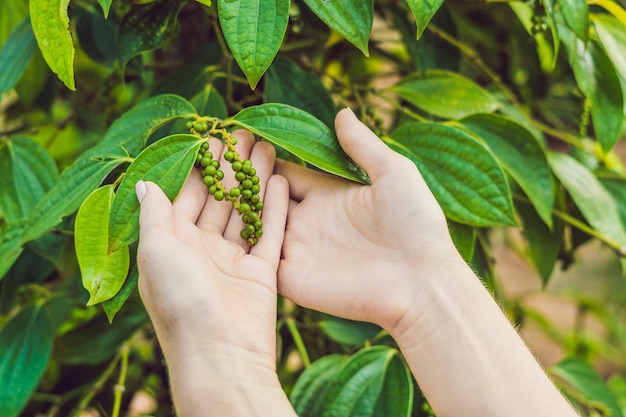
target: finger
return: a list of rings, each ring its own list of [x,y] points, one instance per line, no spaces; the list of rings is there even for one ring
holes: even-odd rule
[[[196,223],[199,228],[217,233],[221,235],[224,233],[230,217],[233,211],[231,203],[225,200],[221,201],[216,201],[211,195],[204,206]],[[219,158],[220,164],[220,168],[224,173],[224,179],[221,181],[227,193],[234,185],[238,184],[234,177],[234,173],[229,162],[224,159],[223,153],[227,151],[227,147],[222,145],[220,154],[214,153],[214,158]],[[248,131],[239,130],[232,134],[237,138],[237,143],[235,147],[241,159],[248,159],[251,147],[254,143],[254,137]]]
[[[205,185],[198,169],[194,168],[191,172],[181,191],[172,204],[174,216],[175,220],[195,224],[199,216],[201,211],[207,200],[208,192],[207,186]]]
[[[260,180],[260,187],[259,196],[263,202],[264,198],[267,182],[273,171],[276,153],[274,147],[270,144],[266,142],[260,142],[253,145],[249,158]],[[248,243],[239,235],[244,225],[239,215],[235,211],[235,215],[231,215],[230,219],[224,234],[225,239],[236,242],[245,249],[248,250]]]
[[[335,120],[335,125],[336,131],[340,144],[346,153],[359,165],[364,169],[373,181],[385,172],[395,169],[400,155],[392,150],[366,126],[360,122],[351,109],[346,108],[339,111]]]
[[[288,182],[289,186],[290,197],[297,201],[303,200],[308,193],[314,189],[322,190],[326,188],[329,189],[343,181],[324,173],[318,172],[303,166],[293,163],[277,159],[275,165],[274,172],[286,178]]]
[[[140,243],[145,244],[154,239],[158,239],[164,234],[175,234],[173,215],[173,209],[171,203],[168,198],[158,186],[151,182],[137,181],[136,188],[137,197],[140,203],[140,214],[139,218],[140,232]]]
[[[262,218],[264,223],[262,236],[257,244],[251,248],[250,253],[263,259],[270,264],[277,271],[280,259],[282,244],[284,236],[289,202],[289,192],[287,180],[279,175],[273,175],[267,183],[266,200]]]

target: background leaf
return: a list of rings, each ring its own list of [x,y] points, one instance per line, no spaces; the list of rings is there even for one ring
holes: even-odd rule
[[[15,29],[0,52],[0,95],[10,91],[17,83],[26,69],[31,58],[35,50],[36,42],[29,18],[27,18]]]
[[[23,251],[22,241],[21,237],[26,225],[26,221],[25,219],[15,224],[5,224],[0,230],[0,281],[2,280]]]
[[[323,122],[334,131],[334,120],[337,113],[337,109],[330,94],[323,84],[318,76],[304,71],[291,61],[284,59],[276,59],[268,71],[265,83],[265,101],[283,103],[299,108],[311,114]]]
[[[403,79],[393,87],[393,91],[399,96],[418,108],[430,114],[447,119],[456,119],[479,113],[490,113],[495,111],[501,104],[488,92],[470,80],[457,73],[439,70],[430,70],[420,74],[416,74]]]
[[[411,159],[417,166],[448,218],[460,223],[481,227],[497,225],[517,225],[513,213],[510,191],[503,173],[495,159],[485,147],[467,134],[457,129],[439,124],[419,123],[409,123],[401,126],[391,133],[388,143],[391,148]]]
[[[589,29],[589,9],[586,0],[556,0],[560,12],[566,24],[576,36],[578,38],[585,43],[587,42]]]
[[[28,217],[33,209],[48,190],[52,188],[58,179],[59,175],[55,163],[47,152],[41,145],[26,137],[18,136],[0,145],[0,210],[7,221],[12,223]]]
[[[448,227],[450,234],[457,249],[465,261],[469,263],[472,260],[475,246],[476,236],[475,228],[467,225],[448,220]]]
[[[102,8],[105,18],[108,17],[109,12],[112,1],[113,0],[98,0],[98,2]]]
[[[270,65],[281,45],[288,25],[290,0],[218,0],[219,19],[224,36],[232,53],[238,64],[246,76],[252,89],[255,89],[258,82]]]
[[[50,317],[41,304],[35,304],[24,308],[20,313],[10,320],[0,331],[0,383],[0,417],[17,417],[23,409],[36,387],[45,369],[51,354],[54,331]]]
[[[417,38],[420,38],[426,27],[443,2],[443,0],[407,0],[407,3],[411,10],[415,19],[417,26]]]
[[[314,362],[301,374],[293,388],[290,398],[291,402],[299,417],[320,417],[325,403],[329,385],[333,379],[338,373],[342,363],[346,360],[346,356],[339,354],[331,354],[323,357]]]
[[[543,149],[530,132],[520,125],[504,117],[490,114],[479,114],[460,120],[461,124],[469,129],[481,140],[485,142],[503,167],[521,187],[535,207],[541,218],[550,228],[552,224],[552,217],[551,213],[554,202],[554,191],[552,174]]]
[[[117,294],[112,299],[104,301],[102,304],[104,310],[110,323],[112,323],[115,316],[117,314],[137,288],[138,284],[138,269],[134,264],[128,277],[124,282],[124,284]],[[136,250],[131,257],[131,261],[136,260]]]
[[[43,56],[51,69],[70,90],[75,90],[74,71],[73,65],[74,57],[74,48],[69,28],[68,6],[70,0],[30,0],[30,14],[33,30]]]
[[[113,252],[124,246],[134,243],[138,238],[139,205],[135,192],[135,184],[140,180],[156,182],[172,201],[180,190],[188,177],[195,161],[198,150],[203,141],[194,135],[180,134],[169,136],[156,142],[141,152],[129,167],[116,193],[111,207],[109,223],[109,251]]]
[[[83,285],[90,295],[87,305],[93,305],[110,299],[118,293],[125,281],[130,264],[129,251],[127,247],[123,247],[116,251],[108,253],[109,238],[108,234],[109,214],[114,195],[114,186],[110,184],[97,189],[88,196],[79,209],[76,217],[74,229],[75,236],[75,248]]]
[[[354,321],[332,316],[318,323],[323,332],[331,339],[337,342],[350,346],[361,347],[370,339],[376,336],[382,329],[377,325],[370,323]]]
[[[141,53],[155,50],[159,48],[171,33],[177,23],[177,18],[181,9],[188,0],[161,0],[150,2],[146,4],[134,4],[129,13],[125,15],[119,29],[119,58],[122,64]]]
[[[373,0],[338,0],[334,1],[314,0],[304,0],[308,7],[325,23],[331,28],[339,33],[358,48],[365,56],[369,56],[368,44],[373,22]]]
[[[342,149],[329,128],[325,124],[306,112],[294,107],[277,103],[270,103],[261,105],[249,107],[239,112],[232,119],[231,123],[244,128],[291,152],[313,166],[342,177],[364,183],[369,183],[369,179],[362,169],[352,162]]]

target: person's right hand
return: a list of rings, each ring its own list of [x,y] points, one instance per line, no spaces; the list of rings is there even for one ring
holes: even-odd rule
[[[372,185],[362,185],[308,169],[291,163],[280,161],[274,170],[288,179],[291,199],[283,248],[283,258],[279,266],[278,277],[279,292],[299,305],[349,319],[374,322],[391,332],[417,300],[425,307],[434,300],[427,290],[432,282],[442,275],[442,270],[464,264],[451,240],[443,213],[413,162],[392,150],[356,118],[352,110],[344,109],[336,116],[336,128],[339,141],[344,150],[369,174]]]

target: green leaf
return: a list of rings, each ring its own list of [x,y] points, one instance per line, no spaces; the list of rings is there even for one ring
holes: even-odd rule
[[[49,314],[41,304],[35,304],[24,308],[20,313],[9,321],[0,331],[0,383],[0,417],[17,417],[25,406],[37,386],[51,356],[54,331]]]
[[[122,344],[132,337],[148,320],[147,314],[142,304],[138,303],[126,303],[122,312],[113,323],[109,323],[107,317],[103,314],[97,316],[93,319],[74,328],[55,340],[55,356],[60,362],[68,364],[81,364],[94,365],[102,363],[113,356]]]
[[[344,363],[336,376],[331,382],[329,387],[322,417],[357,416],[365,416],[382,415],[392,417],[410,415],[413,397],[412,393],[413,385],[408,372],[398,372],[396,360],[399,360],[399,351],[385,346],[375,346],[359,351]]]
[[[216,117],[220,119],[225,119],[228,115],[228,110],[222,97],[214,86],[210,85],[206,85],[203,90],[198,93],[192,98],[191,103],[195,108],[198,115]]]
[[[346,360],[346,356],[339,354],[332,354],[322,357],[316,361],[301,374],[296,383],[291,394],[290,400],[298,416],[303,417],[320,417],[326,400],[326,396],[331,382],[338,373],[342,363]]]
[[[551,152],[548,155],[548,160],[555,174],[564,186],[583,215],[590,225],[601,234],[621,245],[626,246],[626,232],[620,221],[620,216],[616,202],[595,176],[587,168],[570,156],[561,153]]]
[[[578,358],[566,358],[550,368],[550,374],[557,377],[563,383],[560,384],[568,395],[575,401],[579,399],[581,395],[588,401],[599,403],[603,404],[608,407],[609,415],[613,417],[623,417],[622,411],[614,395],[599,375],[589,364]]]
[[[541,217],[548,227],[552,227],[552,217],[551,213],[554,202],[554,191],[552,174],[542,147],[528,130],[511,120],[501,116],[489,114],[479,114],[459,121],[487,144],[502,166],[521,187],[535,207]]]
[[[141,102],[125,113],[113,123],[100,142],[101,145],[116,145],[124,147],[131,156],[135,156],[144,148],[146,140],[156,129],[171,121],[181,118],[189,118],[197,114],[193,105],[183,98],[175,95],[165,94],[156,96]]]
[[[409,7],[414,15],[417,26],[417,39],[419,39],[430,21],[440,7],[443,3],[443,0],[406,0]]]
[[[26,225],[26,218],[15,224],[5,224],[0,230],[0,281],[5,276],[15,262],[16,262],[23,250],[21,239],[22,234]]]
[[[15,0],[11,1],[0,1],[0,45],[4,45],[11,34],[18,25],[21,22],[28,16],[29,6],[29,0]]]
[[[348,320],[336,317],[331,317],[318,323],[323,332],[331,339],[337,342],[350,346],[358,347],[363,346],[365,342],[376,336],[382,329],[375,324]]]
[[[35,50],[36,42],[31,26],[30,19],[27,18],[14,30],[9,38],[0,52],[0,96],[14,88],[17,83],[26,69]]]
[[[151,2],[144,4],[134,4],[132,8],[124,17],[120,25],[119,32],[119,60],[124,64],[129,60],[141,53],[156,50],[171,36],[177,24],[177,17],[183,5],[187,3],[187,0],[160,0]]]
[[[463,131],[444,125],[424,123],[408,123],[393,131],[387,141],[391,148],[411,159],[416,165],[449,219],[461,223],[479,227],[502,225],[517,226],[513,212],[510,191],[502,170],[488,149]]]
[[[244,128],[262,137],[299,157],[308,163],[323,170],[345,178],[364,183],[369,183],[369,179],[364,171],[353,162],[349,158],[341,148],[330,129],[325,124],[303,110],[285,104],[273,103],[249,107],[241,111],[231,119],[231,123]]]
[[[180,190],[188,177],[195,161],[198,150],[203,140],[195,136],[186,134],[180,134],[167,137],[154,143],[141,152],[129,167],[117,191],[110,211],[109,228],[109,252],[113,252],[124,246],[134,243],[138,238],[139,205],[135,192],[135,184],[140,180],[156,182],[172,201]]]
[[[476,232],[474,227],[448,220],[448,227],[453,241],[457,249],[465,261],[469,263],[472,260],[474,252],[476,237]]]
[[[530,203],[516,205],[517,210],[523,225],[524,236],[528,242],[530,257],[545,287],[548,283],[562,247],[565,227],[563,221],[558,220],[554,222],[552,228],[548,228],[544,220],[538,214],[535,209]]]
[[[252,89],[255,89],[261,77],[268,68],[279,50],[286,32],[289,18],[290,0],[218,0],[219,19],[224,36],[231,51],[238,64],[246,76]]]
[[[75,212],[91,192],[96,189],[110,172],[122,163],[130,159],[120,147],[97,146],[81,155],[71,166],[64,170],[59,179],[34,208],[29,217],[29,222],[21,241],[26,242],[38,238],[61,222],[62,218]]]
[[[116,24],[111,20],[107,20],[100,11],[94,8],[93,10],[85,11],[81,12],[73,21],[75,27],[75,31],[83,51],[92,59],[96,62],[108,67],[114,67],[118,59],[118,29]]]
[[[118,293],[125,281],[130,264],[129,251],[127,247],[123,247],[116,251],[108,253],[109,238],[108,234],[109,214],[114,195],[114,186],[110,184],[99,188],[92,192],[83,203],[78,211],[75,222],[75,250],[81,273],[83,285],[90,295],[87,305],[93,305],[110,299]]]
[[[15,137],[0,146],[0,210],[7,221],[12,223],[28,217],[33,209],[46,193],[50,189],[54,186],[59,176],[55,162],[41,145],[26,137]]]
[[[598,35],[606,53],[613,63],[614,67],[623,80],[626,80],[626,55],[623,50],[626,43],[626,26],[611,16],[606,14],[594,14],[593,19],[594,27]]]
[[[357,47],[365,56],[369,56],[368,44],[373,22],[373,0],[336,0],[331,1],[319,0],[304,0],[308,7],[328,26],[339,33],[346,39]]]
[[[51,69],[70,90],[75,90],[74,71],[73,66],[74,54],[75,50],[72,41],[72,37],[69,31],[69,21],[68,10],[69,0],[30,0],[30,14],[33,30],[43,56]]]
[[[326,124],[329,128],[334,129],[334,121],[337,109],[328,90],[323,85],[319,77],[301,70],[295,63],[285,59],[276,59],[268,71],[265,83],[265,101],[283,103],[299,108],[311,114]]]
[[[113,0],[98,0],[99,3],[103,11],[105,18],[108,17],[109,12],[112,1]]]
[[[105,301],[102,305],[105,312],[110,323],[112,323],[115,316],[138,287],[138,270],[136,264],[132,269],[129,277],[125,280],[124,284],[117,294],[112,299]],[[133,255],[133,259],[137,258]]]
[[[606,190],[611,194],[612,198],[616,201],[623,227],[626,227],[626,180],[622,179],[616,179],[600,178],[601,183]]]
[[[420,74],[416,74],[404,78],[393,87],[393,91],[413,105],[426,112],[442,118],[451,119],[457,119],[479,113],[492,113],[500,107],[500,103],[488,92],[470,80],[457,73],[439,70],[430,70]]]
[[[566,24],[576,36],[578,38],[585,43],[587,42],[589,31],[589,9],[586,0],[556,0],[560,12]]]
[[[204,5],[208,7],[211,7],[212,5],[212,1],[210,0],[195,0],[199,3]]]

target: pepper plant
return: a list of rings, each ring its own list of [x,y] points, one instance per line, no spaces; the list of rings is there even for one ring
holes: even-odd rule
[[[219,189],[220,172],[207,155],[206,142],[209,135],[228,141],[233,130],[244,129],[276,146],[279,157],[367,185],[369,178],[343,151],[334,137],[333,120],[339,106],[349,106],[392,148],[415,162],[445,212],[456,246],[518,325],[534,322],[562,347],[562,360],[547,370],[583,415],[623,416],[626,405],[626,328],[619,305],[625,300],[622,277],[626,262],[626,171],[618,150],[623,149],[626,85],[626,14],[622,0],[446,0],[71,0],[9,0],[0,2],[0,408],[0,416],[81,416],[86,409],[103,416],[122,416],[140,395],[152,398],[152,416],[167,416],[171,408],[165,369],[137,291],[138,206],[133,185],[140,179],[156,181],[173,200],[198,161],[214,198],[231,200],[245,217],[242,226],[252,244],[260,235],[262,208],[254,199],[252,166],[237,191]],[[301,417],[432,415],[393,340],[381,328],[308,311],[281,299],[278,312],[279,377]],[[495,235],[518,236],[512,245],[545,288],[556,270],[576,265],[578,250],[589,242],[599,242],[622,272],[613,272],[616,290],[607,301],[572,294],[582,312],[599,320],[607,340],[562,332],[549,319],[501,294],[492,253]],[[601,374],[591,365],[600,360],[611,364],[611,372]]]

